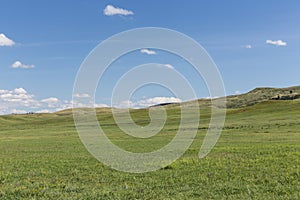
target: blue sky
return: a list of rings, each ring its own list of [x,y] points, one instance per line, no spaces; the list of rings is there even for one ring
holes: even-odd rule
[[[256,87],[282,87],[299,85],[300,64],[300,1],[296,0],[243,1],[235,0],[222,1],[212,0],[208,1],[200,0],[181,1],[183,0],[146,1],[116,0],[112,1],[96,0],[83,1],[61,0],[44,1],[36,0],[1,0],[0,24],[0,114],[29,111],[53,111],[71,107],[73,85],[78,69],[85,58],[100,42],[117,33],[135,28],[148,27],[160,27],[172,29],[186,34],[201,44],[208,52],[218,67],[223,78],[227,94],[232,94],[246,92]],[[135,64],[154,62],[170,65],[192,81],[199,97],[208,97],[205,87],[193,74],[187,63],[165,52],[155,51],[156,55],[138,52],[133,53],[127,58],[122,58],[114,64],[110,74],[106,76],[108,83],[104,87],[104,92],[97,94],[97,103],[109,105],[110,100],[109,92],[114,84],[113,80],[117,79]],[[168,91],[153,85],[153,87],[147,87],[136,93],[132,101],[132,105],[147,105],[154,102],[166,101],[173,95]],[[106,14],[103,10],[109,8]]]

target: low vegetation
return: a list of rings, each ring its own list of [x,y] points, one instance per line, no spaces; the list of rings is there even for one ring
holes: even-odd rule
[[[116,171],[102,164],[90,155],[82,144],[75,129],[72,114],[69,110],[51,114],[13,115],[0,116],[0,199],[300,199],[300,100],[286,101],[266,101],[251,106],[244,104],[235,108],[228,109],[226,123],[220,139],[211,153],[203,159],[198,159],[198,153],[210,119],[209,107],[201,107],[201,123],[196,139],[183,157],[172,164],[158,171],[141,174],[133,174]],[[110,109],[98,109],[97,113],[100,123],[110,139],[124,149],[139,152],[143,152],[159,148],[169,142],[175,134],[180,117],[180,105],[167,105],[168,119],[165,127],[158,135],[146,140],[132,138],[122,132],[115,124]],[[148,108],[139,110],[132,110],[131,114],[136,123],[142,125],[149,123]],[[236,102],[247,102],[241,99]]]

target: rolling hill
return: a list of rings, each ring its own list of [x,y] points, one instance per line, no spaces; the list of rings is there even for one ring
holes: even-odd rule
[[[266,88],[259,88],[242,95],[229,96],[226,121],[221,137],[211,153],[203,159],[199,159],[198,154],[210,121],[209,100],[199,100],[201,119],[197,135],[192,144],[181,158],[168,166],[157,171],[141,174],[126,173],[114,170],[95,159],[85,148],[76,132],[71,109],[49,114],[14,115],[0,116],[0,199],[271,199],[299,199],[300,170],[300,100],[268,100],[278,94],[289,95],[291,88],[294,93],[298,93],[299,87],[281,89]],[[164,127],[156,136],[145,139],[131,137],[123,132],[115,122],[111,112],[111,108],[97,108],[97,115],[100,124],[107,136],[112,142],[125,150],[133,152],[150,152],[158,149],[169,143],[174,137],[180,121],[180,109],[177,104],[165,105],[168,117]],[[145,126],[150,122],[148,113],[149,109],[131,109],[131,116],[138,125]]]

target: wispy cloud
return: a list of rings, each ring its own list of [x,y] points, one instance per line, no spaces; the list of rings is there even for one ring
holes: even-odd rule
[[[36,67],[33,65],[28,65],[24,64],[19,61],[14,62],[11,66],[13,68],[19,68],[26,69],[30,69]]]
[[[140,52],[145,54],[152,55],[156,55],[157,53],[153,50],[145,49],[141,49]]]
[[[12,46],[16,43],[14,41],[8,38],[5,34],[1,33],[0,36],[0,46]]]
[[[48,109],[41,109],[43,110],[39,110],[34,113],[50,113],[52,112]]]
[[[41,42],[29,43],[17,43],[16,45],[28,47],[42,46],[46,46],[63,45],[71,45],[76,44],[80,45],[85,44],[97,44],[102,41],[100,40],[72,40],[68,41],[51,41],[47,42],[45,41]]]
[[[174,69],[174,66],[170,64],[166,64],[162,65],[170,69]]]
[[[252,45],[248,45],[250,44],[246,45],[243,45],[242,48],[250,49],[253,48]]]
[[[269,44],[277,46],[287,46],[287,42],[281,41],[283,40],[266,40],[266,43]]]
[[[133,11],[128,10],[121,8],[115,7],[111,5],[107,5],[103,11],[103,14],[107,16],[120,15],[125,15],[123,16],[132,15],[134,14]]]
[[[73,95],[73,97],[80,98],[89,98],[92,97],[88,94],[84,93],[81,94],[77,93]]]
[[[52,97],[45,99],[41,100],[41,102],[46,103],[55,103],[60,101],[58,99],[54,97]]]

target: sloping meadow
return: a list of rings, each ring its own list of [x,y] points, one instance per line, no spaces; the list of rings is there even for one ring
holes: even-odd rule
[[[81,142],[75,128],[71,110],[50,114],[14,115],[0,116],[0,199],[155,199],[284,199],[300,199],[300,120],[300,100],[293,101],[265,101],[252,106],[243,106],[242,108],[228,109],[226,121],[222,134],[216,146],[208,156],[202,159],[198,159],[198,153],[207,130],[210,118],[210,111],[209,107],[202,106],[200,110],[200,124],[197,135],[193,143],[183,156],[172,164],[157,171],[140,174],[127,173],[114,170],[95,159],[85,148]],[[145,152],[154,151],[169,143],[175,135],[180,121],[180,105],[166,105],[168,117],[164,128],[157,135],[147,139],[137,139],[122,132],[115,123],[110,109],[97,109],[97,115],[100,125],[112,142],[128,151],[137,152]],[[136,124],[143,126],[147,125],[150,121],[147,109],[131,110],[131,115]]]

